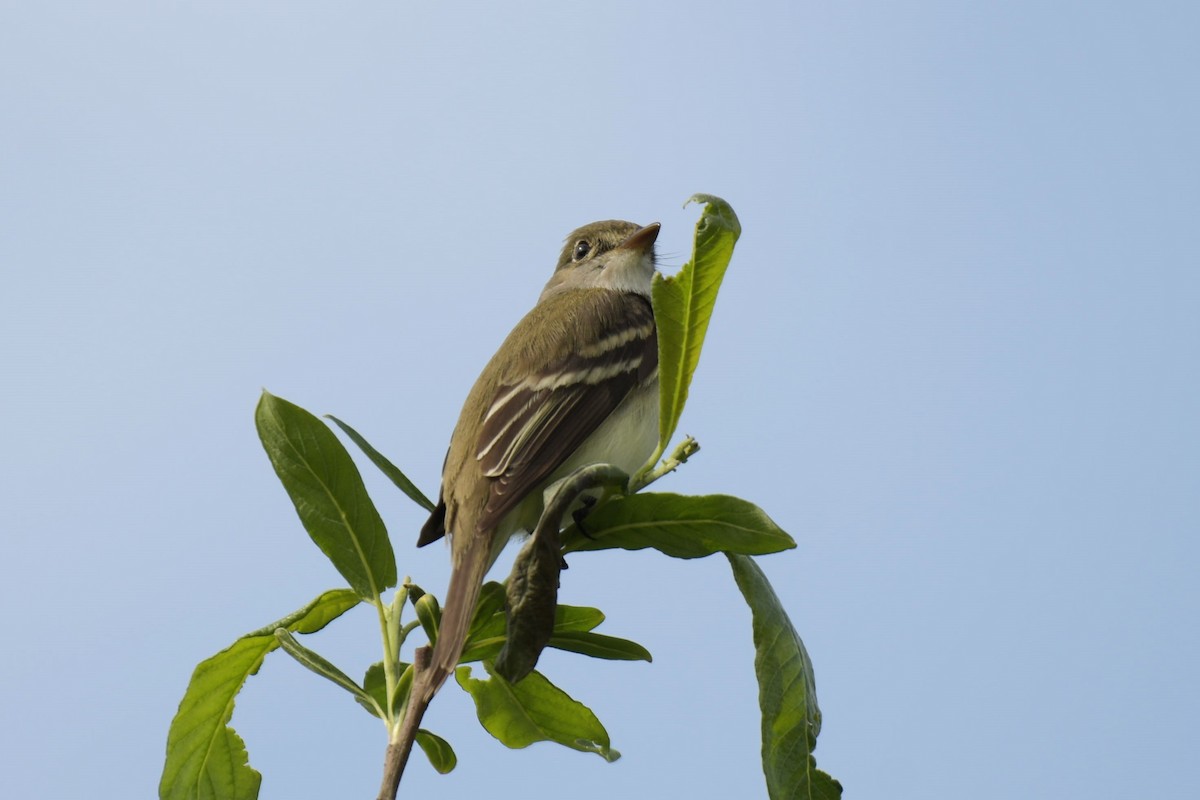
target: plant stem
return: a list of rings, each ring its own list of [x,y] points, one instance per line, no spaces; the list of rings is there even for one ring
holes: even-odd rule
[[[675,449],[670,456],[665,459],[656,467],[643,473],[639,473],[631,480],[628,489],[629,494],[639,491],[659,479],[672,472],[684,463],[701,448],[694,438],[687,436]]]
[[[424,680],[431,658],[432,650],[429,646],[422,646],[415,651],[413,664],[414,672],[411,699],[400,723],[391,727],[391,734],[386,752],[382,784],[378,800],[396,800],[398,787],[413,746],[420,722],[432,696],[425,697]]]
[[[387,700],[382,719],[390,730],[392,724],[391,713],[392,702],[397,682],[396,665],[398,659],[394,654],[398,646],[394,646],[388,611],[383,604],[381,598],[377,597],[373,601],[378,614],[383,646],[384,657],[383,662],[385,678],[385,696]]]

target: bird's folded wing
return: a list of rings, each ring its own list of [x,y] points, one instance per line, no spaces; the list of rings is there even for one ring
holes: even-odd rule
[[[589,291],[573,311],[579,318],[568,336],[586,332],[587,339],[572,342],[565,348],[552,348],[560,354],[534,372],[498,386],[479,432],[475,455],[485,476],[492,479],[490,493],[479,528],[489,530],[568,459],[619,405],[633,389],[650,378],[658,367],[657,339],[650,301],[634,293]]]

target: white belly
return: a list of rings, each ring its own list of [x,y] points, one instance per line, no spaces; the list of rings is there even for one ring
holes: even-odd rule
[[[658,381],[654,382],[629,395],[571,457],[555,470],[541,488],[534,490],[501,523],[501,535],[496,537],[493,561],[510,536],[532,531],[541,516],[545,494],[550,487],[579,468],[593,464],[607,463],[616,466],[631,476],[642,467],[653,453],[658,442],[659,398]],[[589,494],[600,495],[599,491]]]

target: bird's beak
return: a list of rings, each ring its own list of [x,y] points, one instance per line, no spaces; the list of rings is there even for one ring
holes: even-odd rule
[[[648,252],[653,247],[661,227],[659,223],[652,223],[636,231],[614,249],[621,250],[629,250],[637,252]]]

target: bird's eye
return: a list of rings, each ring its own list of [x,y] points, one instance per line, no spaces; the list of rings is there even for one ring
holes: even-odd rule
[[[587,257],[587,256],[591,251],[591,243],[585,239],[580,239],[575,245],[572,257],[574,261],[579,261]]]

